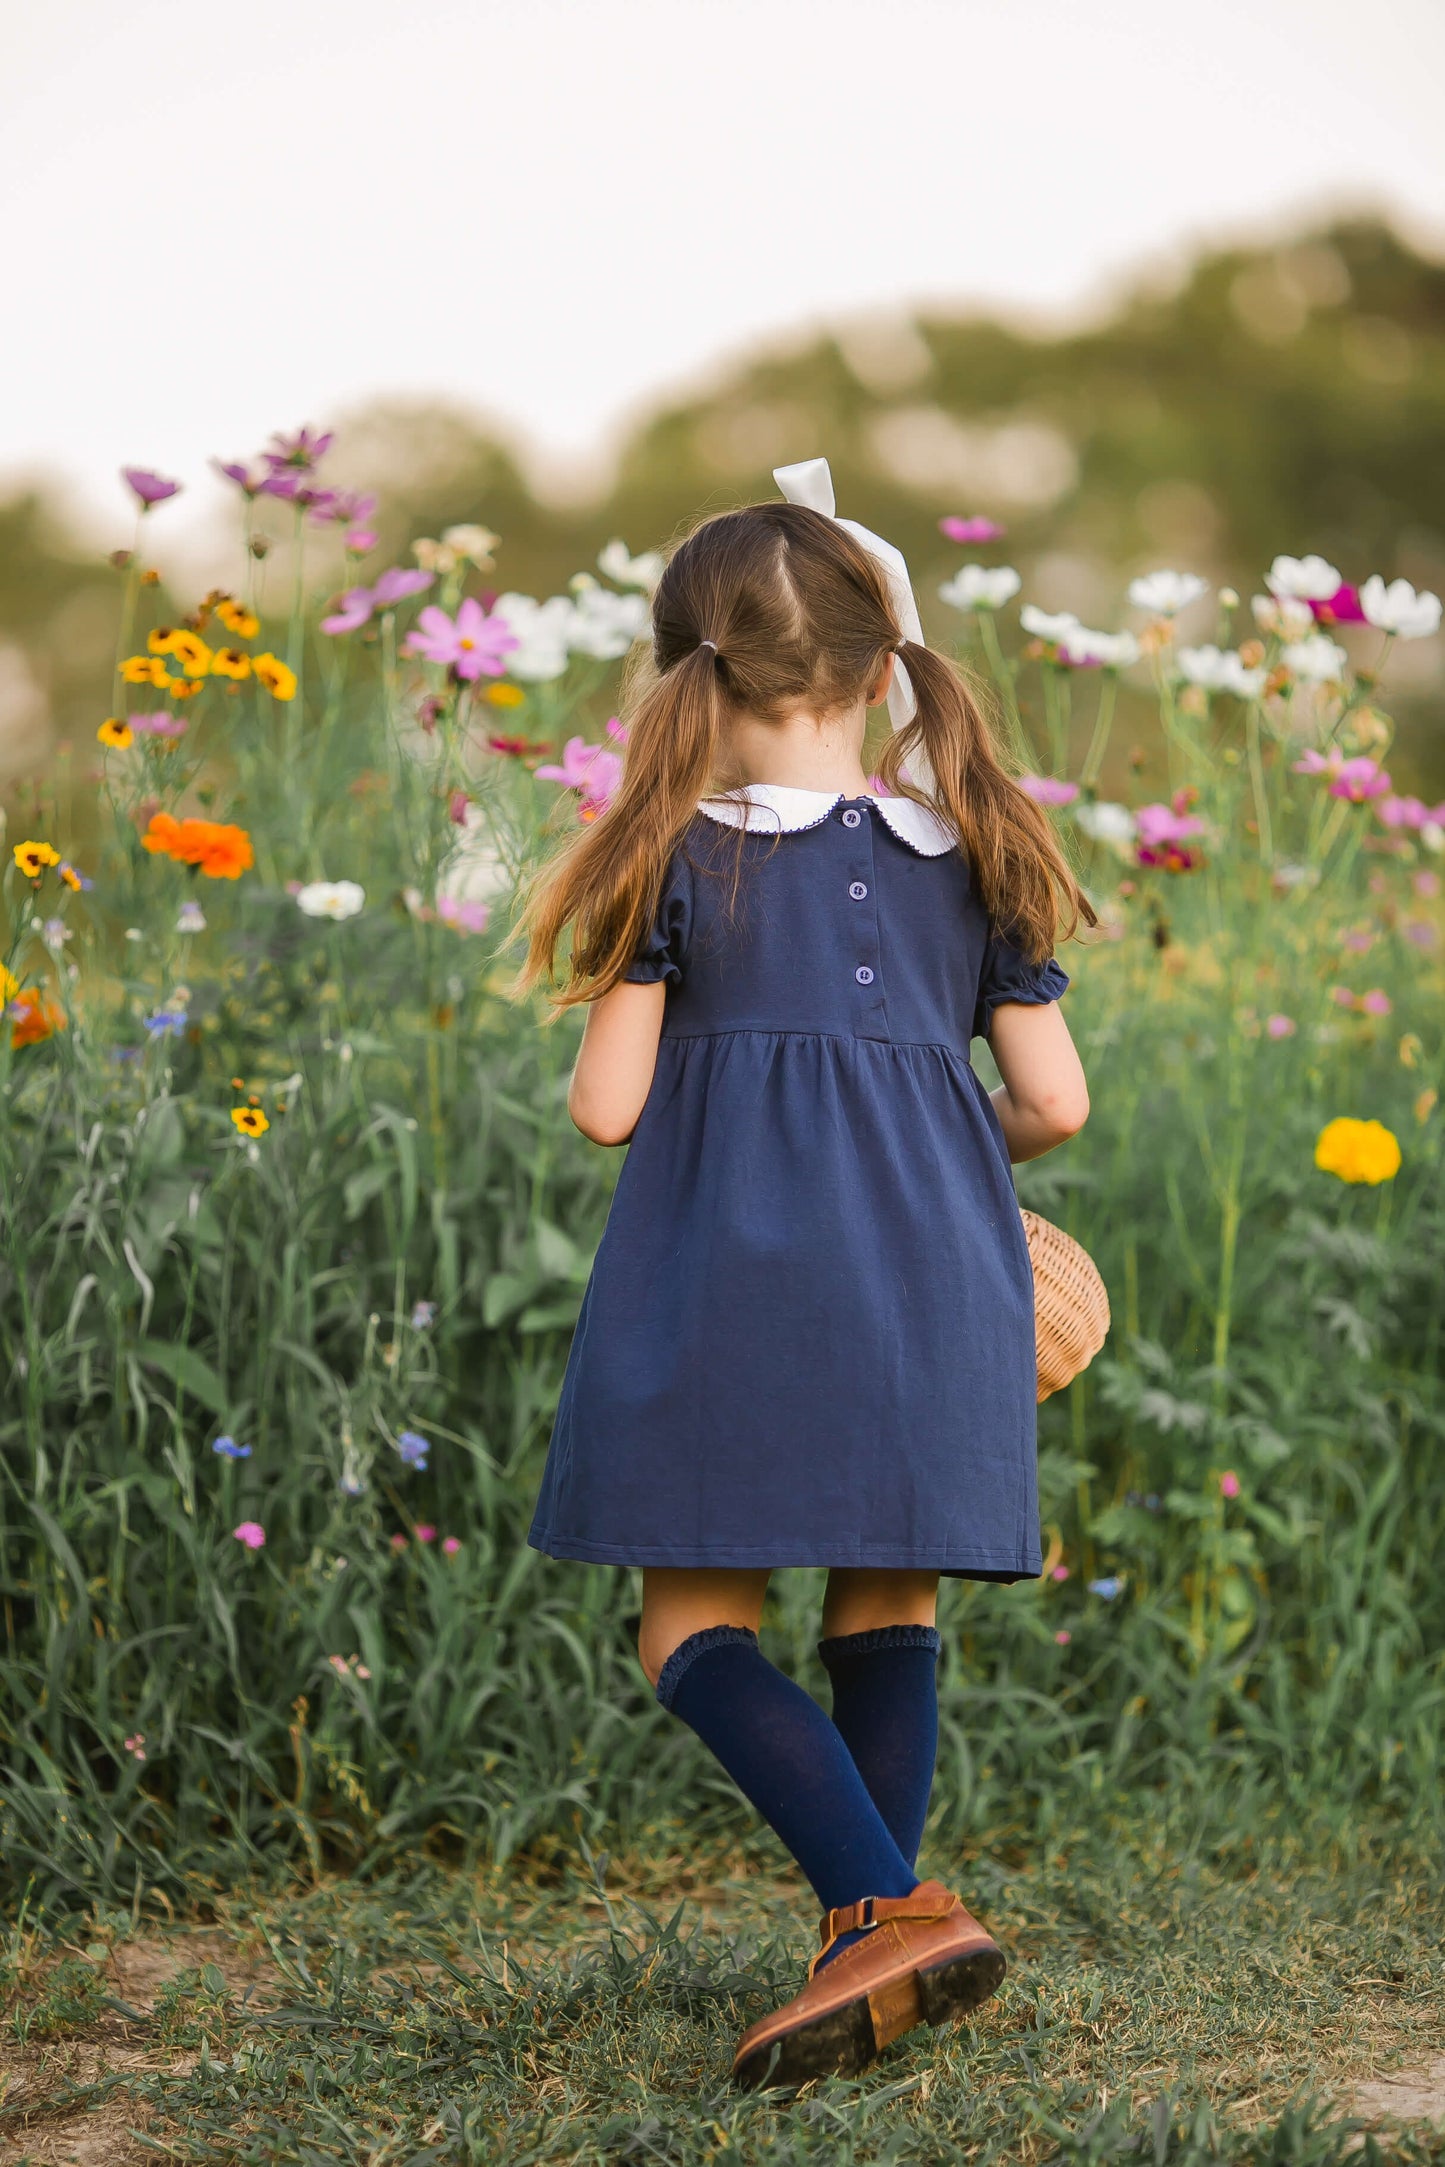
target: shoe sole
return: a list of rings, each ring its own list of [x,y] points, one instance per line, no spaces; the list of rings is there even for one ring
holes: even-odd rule
[[[871,2063],[884,2048],[922,2022],[937,2027],[952,2023],[982,2004],[996,1991],[1006,1972],[1006,1959],[997,1948],[979,1948],[927,1970],[908,1973],[753,2050],[734,2070],[735,2081],[746,2090],[765,2087],[794,2088],[822,2075],[854,2075]]]

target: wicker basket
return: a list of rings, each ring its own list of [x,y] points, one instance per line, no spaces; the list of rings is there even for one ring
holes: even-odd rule
[[[1034,1274],[1038,1379],[1036,1396],[1040,1402],[1073,1380],[1101,1348],[1109,1330],[1110,1312],[1107,1291],[1093,1260],[1077,1241],[1047,1220],[1026,1209],[1021,1213]]]

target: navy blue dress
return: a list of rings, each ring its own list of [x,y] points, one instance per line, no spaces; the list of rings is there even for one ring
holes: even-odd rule
[[[705,807],[674,858],[653,930],[626,976],[668,987],[655,1075],[626,1157],[575,1331],[530,1542],[553,1556],[627,1565],[906,1567],[1009,1581],[1041,1570],[1035,1447],[1036,1371],[1031,1270],[1001,1129],[968,1055],[998,1004],[1053,1001],[1069,983],[1056,962],[1034,965],[992,927],[949,829],[915,802],[754,786],[748,796]]]

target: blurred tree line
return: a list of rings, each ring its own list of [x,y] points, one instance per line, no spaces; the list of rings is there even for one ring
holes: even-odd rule
[[[543,501],[516,455],[464,413],[396,399],[343,419],[327,477],[380,491],[381,562],[454,521],[480,521],[502,534],[501,583],[540,594],[556,591],[614,535],[636,550],[668,540],[699,512],[773,493],[772,466],[823,452],[831,460],[841,510],[895,539],[908,555],[928,626],[946,638],[961,630],[935,593],[962,553],[938,534],[940,513],[987,513],[1007,525],[1007,540],[979,554],[1020,567],[1027,598],[1107,627],[1118,623],[1126,577],[1161,563],[1202,571],[1250,596],[1275,553],[1323,552],[1353,581],[1375,570],[1445,591],[1445,270],[1378,220],[1350,219],[1267,246],[1211,252],[1174,277],[1141,281],[1104,320],[1061,336],[1040,336],[979,316],[881,315],[742,359],[693,395],[662,405],[621,443],[608,483],[584,501]],[[0,506],[0,755],[23,727],[31,766],[56,737],[88,741],[106,708],[113,619],[110,571],[61,533],[41,497],[31,494]],[[1391,762],[1402,787],[1445,790],[1437,642],[1399,649],[1390,672],[1401,737]],[[283,573],[288,512],[270,505],[270,521]]]

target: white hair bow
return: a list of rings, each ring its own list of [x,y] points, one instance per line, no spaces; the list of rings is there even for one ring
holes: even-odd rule
[[[814,458],[773,470],[773,478],[787,501],[815,510],[839,524],[876,560],[886,577],[894,610],[904,639],[921,645],[926,643],[905,559],[896,547],[855,521],[836,518],[834,487],[827,458]],[[886,700],[893,729],[904,728],[916,715],[916,697],[902,658],[895,657],[894,674]]]

